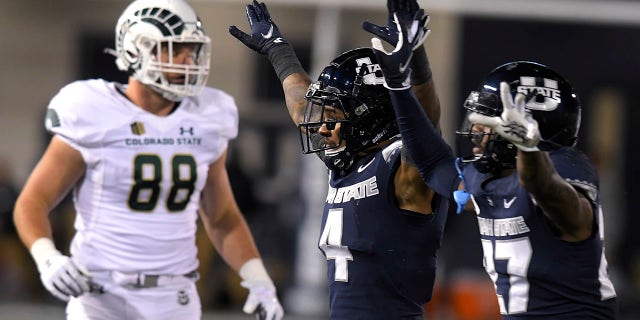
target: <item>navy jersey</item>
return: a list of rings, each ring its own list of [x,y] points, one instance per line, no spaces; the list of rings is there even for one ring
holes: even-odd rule
[[[434,202],[434,214],[426,215],[399,209],[395,194],[393,179],[400,162],[402,143],[398,140],[381,150],[360,160],[347,175],[338,177],[330,173],[329,190],[325,205],[319,246],[327,259],[328,267],[327,271],[330,294],[330,319],[423,319],[423,304],[431,299],[436,271],[436,253],[441,244],[442,235],[447,213],[448,200],[436,195]]]
[[[587,197],[591,202],[594,210],[596,227],[592,236],[582,242],[567,242],[560,239],[535,201],[519,183],[517,172],[502,179],[479,173],[474,166],[466,166],[464,173],[468,189],[471,193],[476,210],[484,257],[485,269],[494,283],[503,319],[520,319],[534,317],[545,319],[616,319],[618,315],[614,288],[607,274],[607,263],[604,252],[602,211],[599,198],[597,174],[587,158],[574,148],[565,148],[549,153],[558,173]]]

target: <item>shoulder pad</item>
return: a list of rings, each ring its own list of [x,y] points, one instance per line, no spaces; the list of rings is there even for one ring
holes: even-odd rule
[[[219,132],[221,136],[227,139],[233,139],[237,137],[239,120],[237,106],[235,100],[230,94],[218,89],[209,87],[205,87],[201,94],[195,97],[191,97],[184,99],[180,108],[184,108],[193,113],[198,113],[203,117],[210,120],[210,124],[219,128]]]
[[[124,99],[109,83],[103,80],[87,80],[73,82],[65,86],[53,97],[48,106],[45,122],[45,127],[51,134],[59,134],[74,143],[81,145],[90,145],[100,140],[106,130],[105,125],[112,124],[122,121],[122,117],[117,116],[117,111],[112,108],[114,99]]]
[[[586,155],[574,147],[565,147],[549,152],[550,157],[558,174],[562,177],[569,183],[575,187],[583,191],[592,201],[596,201],[599,187],[599,179],[596,169]]]
[[[390,163],[394,161],[400,153],[400,151],[402,147],[402,141],[399,139],[386,146],[382,151],[383,158],[385,162]]]

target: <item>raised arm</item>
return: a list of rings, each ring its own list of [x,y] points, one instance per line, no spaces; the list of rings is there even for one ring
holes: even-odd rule
[[[457,177],[454,165],[452,151],[439,134],[439,129],[427,118],[427,114],[412,91],[410,74],[414,71],[407,67],[413,56],[415,48],[421,47],[429,32],[426,26],[429,18],[424,15],[424,11],[420,9],[410,19],[405,15],[402,19],[396,11],[389,14],[394,17],[389,26],[379,27],[366,22],[362,27],[376,35],[383,35],[384,40],[394,45],[394,49],[389,53],[384,49],[380,38],[372,38],[372,44],[385,78],[385,86],[390,90],[392,102],[404,146],[410,156],[402,161],[400,171],[405,170],[409,173],[412,167],[416,168],[425,184],[443,196],[449,198],[457,185]],[[431,100],[430,106],[436,106],[440,112],[430,74],[426,83],[429,88]],[[400,13],[406,15],[406,11]]]
[[[251,29],[250,34],[245,33],[234,26],[229,27],[230,34],[251,49],[259,53],[268,57],[278,77],[282,84],[287,108],[291,118],[296,125],[302,122],[302,117],[306,104],[305,95],[311,82],[309,75],[302,68],[298,58],[289,42],[282,36],[277,26],[272,20],[269,12],[265,4],[254,0],[253,3],[246,6],[246,14]]]
[[[410,69],[408,65],[413,55],[413,49],[422,45],[429,32],[426,26],[428,19],[420,9],[411,21],[401,21],[396,13],[394,13],[393,28],[387,28],[388,33],[386,37],[395,48],[389,53],[384,49],[380,38],[372,38],[371,42],[377,58],[385,78],[385,86],[390,90],[392,102],[404,146],[409,156],[408,159],[403,159],[399,171],[411,172],[413,169],[418,171],[423,183],[443,196],[449,198],[457,184],[452,151],[440,136],[439,131],[427,117],[426,113],[411,90]]]

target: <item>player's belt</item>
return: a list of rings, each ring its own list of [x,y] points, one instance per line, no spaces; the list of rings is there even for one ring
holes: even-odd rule
[[[189,279],[197,280],[199,277],[199,273],[195,270],[188,273],[179,276],[171,275],[161,275],[145,274],[139,273],[135,274],[136,280],[132,287],[139,288],[151,288],[156,287],[164,282],[168,282],[178,277],[185,277]]]
[[[117,284],[123,286],[137,288],[150,288],[157,287],[164,284],[167,284],[177,279],[185,277],[194,281],[199,280],[199,274],[197,270],[194,270],[190,272],[182,275],[162,275],[138,273],[124,273],[116,271],[108,271],[110,278]],[[103,286],[95,283],[90,283],[90,292],[103,293],[104,291]]]

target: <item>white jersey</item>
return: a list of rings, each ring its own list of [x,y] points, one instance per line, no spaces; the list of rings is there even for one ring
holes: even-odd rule
[[[82,154],[87,167],[87,172],[74,188],[73,197],[77,214],[75,225],[77,232],[72,241],[71,254],[90,270],[116,270],[122,272],[142,272],[150,274],[184,274],[196,269],[198,265],[195,241],[197,214],[201,192],[204,186],[210,164],[216,161],[226,149],[229,141],[237,136],[238,124],[237,106],[231,96],[217,89],[207,88],[198,96],[184,99],[172,114],[162,117],[152,114],[135,105],[118,91],[115,84],[100,80],[88,80],[71,83],[65,87],[51,100],[47,114],[46,126],[48,131],[59,136]]]

